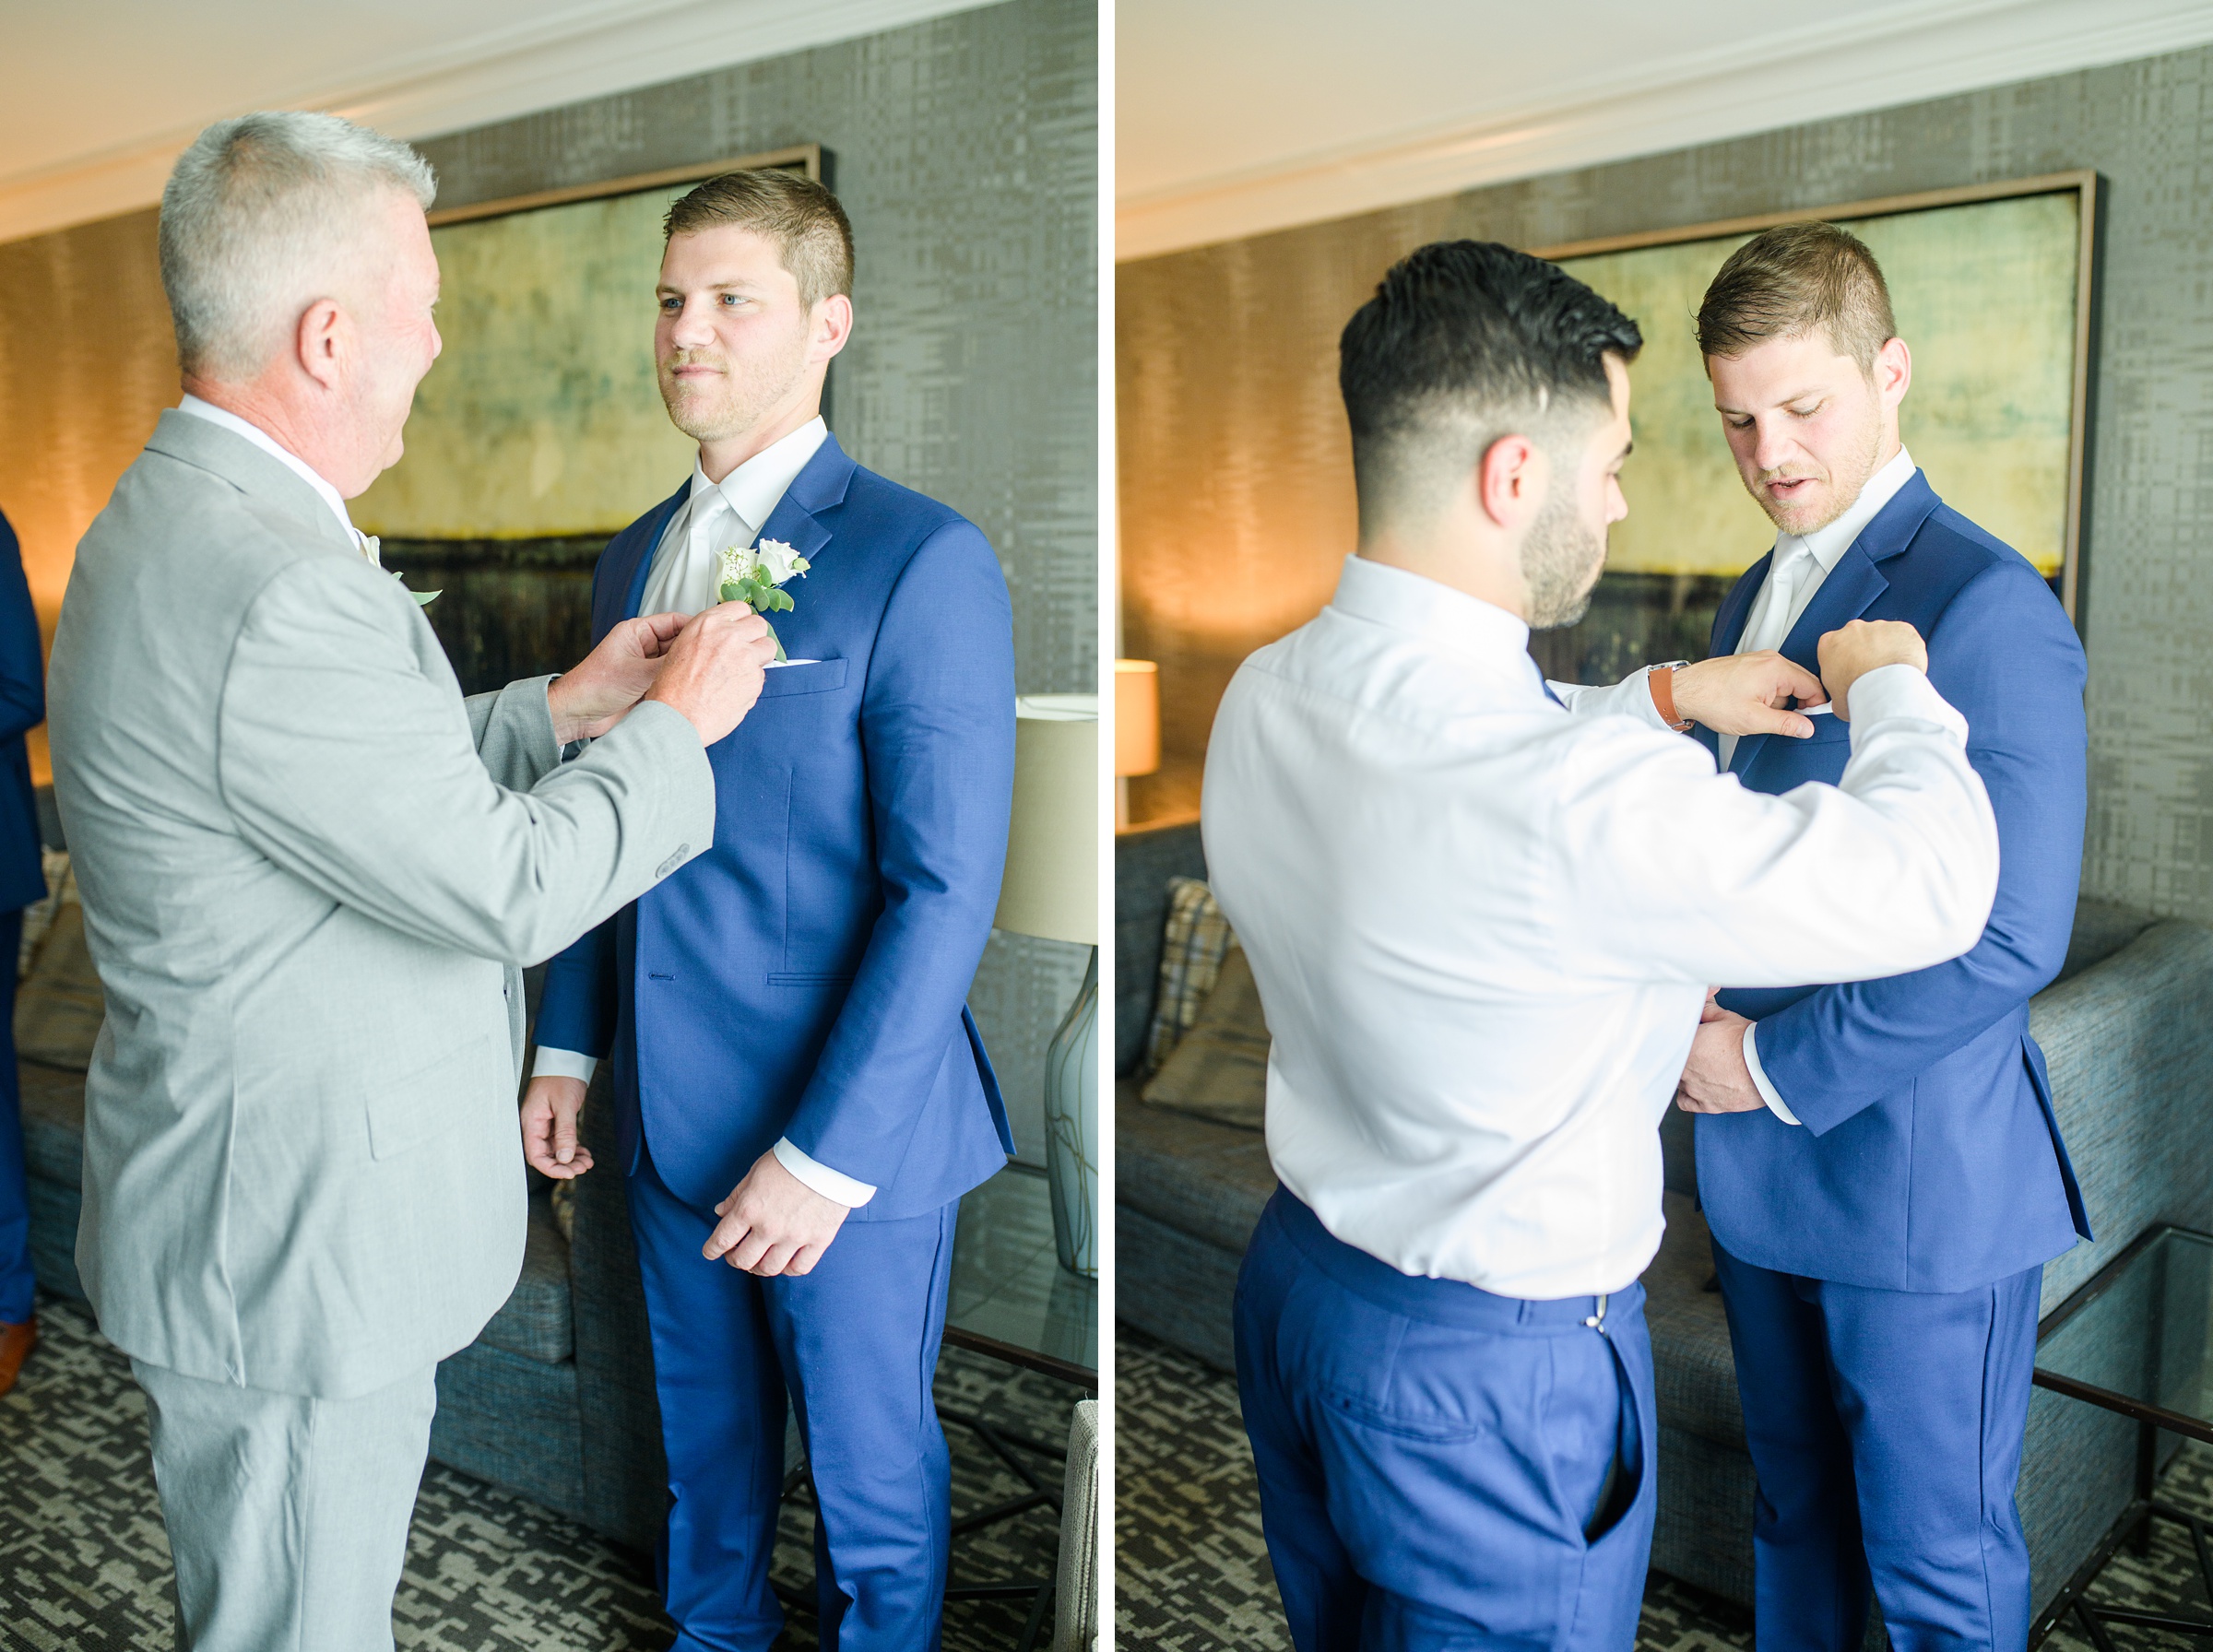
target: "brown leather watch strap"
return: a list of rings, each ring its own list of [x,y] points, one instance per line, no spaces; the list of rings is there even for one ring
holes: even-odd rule
[[[1662,720],[1677,732],[1687,732],[1690,726],[1688,720],[1680,717],[1675,709],[1672,688],[1675,667],[1670,666],[1653,667],[1647,675],[1647,682],[1656,710]]]

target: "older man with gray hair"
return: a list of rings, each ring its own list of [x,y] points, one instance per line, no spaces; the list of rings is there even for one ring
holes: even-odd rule
[[[621,625],[573,671],[466,700],[419,608],[352,527],[344,504],[398,458],[414,388],[438,353],[429,167],[407,147],[331,116],[264,112],[211,126],[181,158],[163,196],[160,247],[187,395],[160,424],[79,546],[53,648],[50,700],[56,789],[108,1009],[86,1081],[85,1201],[77,1260],[103,1332],[128,1354],[149,1405],[155,1473],[176,1565],[182,1645],[207,1652],[383,1652],[434,1407],[436,1362],[469,1343],[514,1287],[525,1245],[527,1188],[514,1109],[524,1028],[519,966],[550,956],[710,844],[716,796],[705,749],[746,715],[773,652],[764,623],[737,604]]]

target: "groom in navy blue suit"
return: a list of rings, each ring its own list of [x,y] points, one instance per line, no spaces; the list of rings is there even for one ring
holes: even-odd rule
[[[670,418],[701,445],[693,477],[609,543],[594,578],[594,636],[632,615],[709,607],[727,575],[762,568],[792,602],[769,615],[786,653],[741,729],[709,749],[717,789],[714,845],[549,965],[523,1126],[530,1162],[558,1177],[589,1168],[574,1123],[595,1060],[611,1057],[619,1148],[645,1284],[672,1503],[659,1559],[679,1652],[766,1652],[783,1620],[767,1578],[782,1487],[787,1400],[796,1409],[817,1496],[816,1554],[822,1645],[848,1652],[936,1646],[951,1538],[949,1458],[931,1400],[959,1198],[1003,1166],[1012,1144],[995,1080],[964,999],[996,908],[1012,794],[1014,694],[1010,597],[983,534],[953,512],[856,466],[819,416],[824,372],[852,326],[850,227],[830,192],[789,173],[764,171],[710,180],[670,209],[655,348]]]
[[[1698,1176],[1733,1339],[1749,1448],[1756,1467],[1757,1639],[1763,1652],[1859,1646],[1871,1587],[1897,1648],[2021,1647],[2030,1627],[2030,1566],[2014,1498],[2030,1387],[2041,1265],[2090,1230],[2054,1118],[2042,1055],[2029,1032],[2029,999],[2061,969],[2076,907],[2086,804],[2085,658],[2053,591],[2026,559],[1943,503],[1899,444],[1899,412],[1912,370],[1876,263],[1856,238],[1828,225],[1793,225],[1765,233],[1731,256],[1710,287],[1698,323],[1717,406],[1746,486],[1781,530],[1775,550],[1746,572],[1718,611],[1713,655],[1774,650],[1812,670],[1817,638],[1854,619],[1907,620],[1927,639],[1930,680],[1969,722],[1969,756],[1988,791],[2001,835],[2001,882],[1982,940],[1955,962],[1903,976],[1852,985],[1721,993],[1698,1032],[1677,1100],[1697,1117]],[[1747,787],[1775,794],[1841,774],[1850,732],[1834,715],[1813,714],[1811,738],[1698,736]]]

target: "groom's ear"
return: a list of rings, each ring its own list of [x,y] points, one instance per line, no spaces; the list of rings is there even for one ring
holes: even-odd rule
[[[808,361],[811,364],[827,362],[842,351],[850,336],[854,319],[850,298],[844,294],[833,294],[817,302],[811,312]]]

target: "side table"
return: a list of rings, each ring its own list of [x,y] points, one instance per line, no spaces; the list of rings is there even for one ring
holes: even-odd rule
[[[2166,1225],[2144,1234],[2076,1292],[2041,1329],[2033,1381],[2039,1386],[2127,1416],[2138,1425],[2135,1495],[2110,1532],[2033,1624],[2027,1646],[2033,1650],[2069,1615],[2101,1652],[2113,1652],[2107,1626],[2125,1625],[2213,1640],[2213,1616],[2183,1617],[2093,1602],[2087,1592],[2123,1544],[2145,1553],[2155,1519],[2180,1525],[2189,1532],[2209,1601],[2213,1606],[2213,1546],[2204,1519],[2156,1497],[2160,1432],[2213,1444],[2213,1391],[2209,1391],[2208,1330],[2213,1328],[2213,1237]]]

